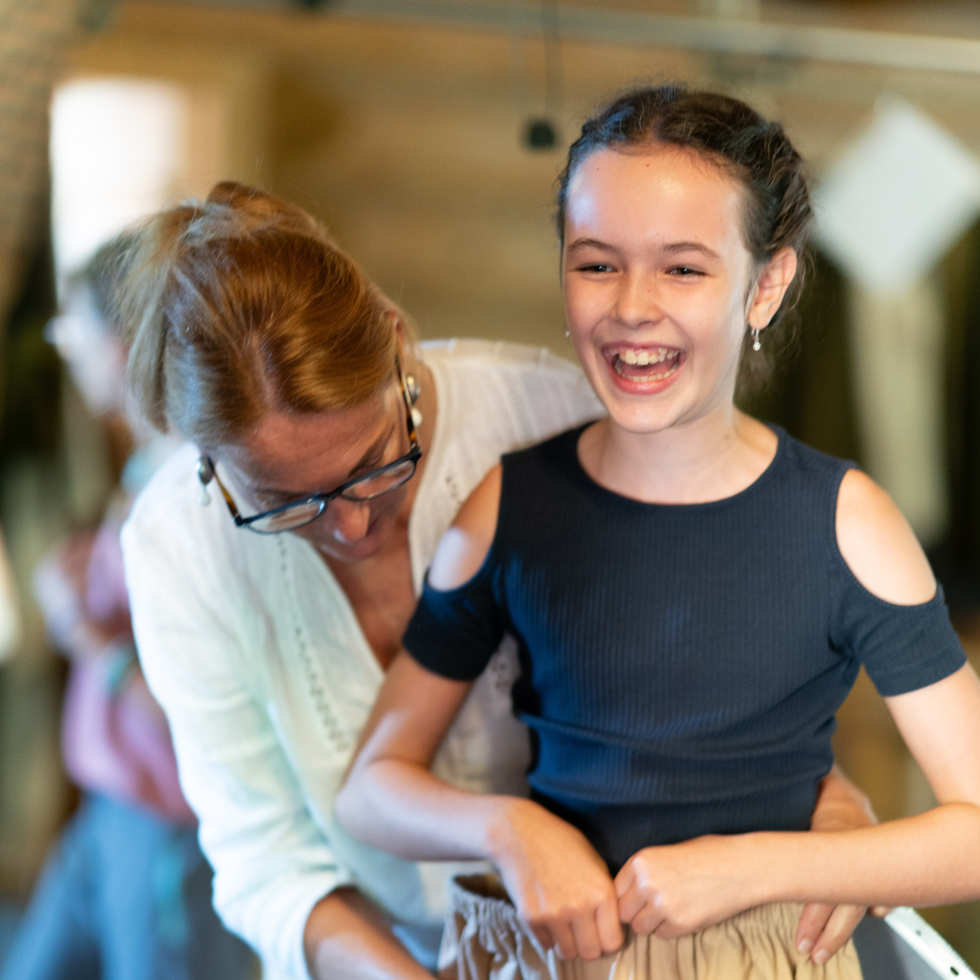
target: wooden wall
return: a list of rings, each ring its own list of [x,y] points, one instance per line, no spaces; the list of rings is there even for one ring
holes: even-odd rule
[[[563,163],[564,149],[588,112],[602,97],[638,79],[679,79],[731,90],[782,120],[818,170],[870,113],[875,97],[886,91],[912,98],[980,152],[980,113],[975,112],[980,76],[912,75],[859,67],[691,54],[676,50],[576,43],[562,45],[563,103],[558,150],[531,152],[522,147],[519,133],[527,116],[543,108],[542,45],[501,35],[340,19],[326,14],[262,13],[164,3],[123,2],[108,27],[73,51],[71,71],[175,77],[220,95],[227,108],[223,142],[224,175],[258,183],[309,208],[326,221],[340,241],[396,300],[414,314],[424,336],[489,335],[563,347],[555,239],[551,224],[553,182]]]

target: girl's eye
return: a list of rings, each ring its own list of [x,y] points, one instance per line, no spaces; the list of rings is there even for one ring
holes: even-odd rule
[[[703,271],[685,266],[678,266],[669,270],[669,274],[678,277],[690,277],[703,275]]]
[[[577,271],[586,272],[603,273],[612,271],[612,266],[604,263],[592,263],[579,266]]]

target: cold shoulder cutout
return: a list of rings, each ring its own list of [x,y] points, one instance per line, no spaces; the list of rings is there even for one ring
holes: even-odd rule
[[[862,472],[852,469],[844,475],[839,490],[836,514],[836,539],[841,555],[858,582],[874,596],[890,603],[909,606],[927,602],[936,594],[937,585],[930,566],[914,533],[904,517],[886,492]]]
[[[501,467],[498,463],[486,476],[467,499],[450,528],[446,531],[437,549],[428,574],[428,581],[432,588],[445,591],[462,586],[475,575],[483,564],[491,547],[496,529],[501,486]]]

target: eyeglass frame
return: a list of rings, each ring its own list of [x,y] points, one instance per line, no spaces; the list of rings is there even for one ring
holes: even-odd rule
[[[410,445],[408,453],[384,465],[345,482],[331,491],[316,494],[246,517],[241,515],[230,493],[218,476],[214,462],[209,455],[201,455],[198,464],[198,476],[204,489],[213,478],[221,492],[235,525],[240,528],[246,528],[254,533],[268,535],[291,532],[308,525],[323,515],[331,500],[339,497],[357,503],[368,502],[402,487],[414,477],[418,462],[423,454],[418,438],[413,412],[413,406],[406,381],[397,357],[396,366],[401,392],[406,409],[406,422]],[[357,484],[374,478],[407,462],[413,463],[412,472],[403,482],[364,499],[343,497],[344,492]],[[319,501],[320,508],[317,514],[295,527],[262,531],[251,526],[254,522],[299,506],[307,505]]]

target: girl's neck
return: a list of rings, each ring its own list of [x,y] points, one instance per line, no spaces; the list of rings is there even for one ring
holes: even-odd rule
[[[605,419],[586,430],[579,441],[578,454],[581,465],[596,483],[618,494],[648,503],[689,504],[720,500],[741,492],[757,480],[773,460],[779,441],[771,429],[728,405],[697,419],[654,433],[636,433],[625,430],[610,419]]]

